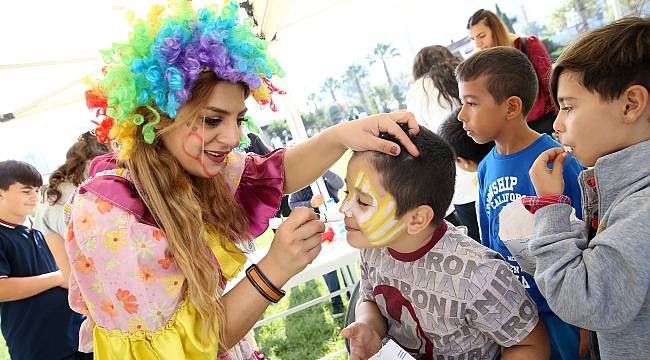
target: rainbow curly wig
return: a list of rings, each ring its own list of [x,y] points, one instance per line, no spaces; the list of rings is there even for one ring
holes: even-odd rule
[[[207,6],[195,12],[189,1],[169,1],[167,8],[157,5],[151,8],[146,20],[135,19],[133,13],[127,13],[132,30],[126,43],[114,43],[111,49],[101,51],[106,65],[103,69],[104,78],[94,82],[87,81],[90,87],[86,92],[86,100],[88,108],[95,111],[96,134],[100,142],[115,140],[120,144],[120,158],[129,158],[139,126],[145,142],[151,144],[156,138],[155,127],[160,120],[160,111],[173,120],[178,111],[189,99],[195,82],[203,71],[213,71],[219,78],[233,82],[241,82],[247,85],[256,101],[262,105],[269,104],[272,110],[276,110],[272,97],[272,93],[284,93],[272,85],[270,78],[284,75],[276,61],[267,54],[267,42],[258,38],[252,30],[253,22],[250,18],[240,23],[238,5],[234,2],[226,1],[220,10],[215,6]],[[152,120],[147,121],[135,111],[143,107],[147,108],[153,115]]]

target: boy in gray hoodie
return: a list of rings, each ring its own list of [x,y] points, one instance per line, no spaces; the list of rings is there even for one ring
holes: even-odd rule
[[[599,354],[601,359],[650,359],[650,220],[650,18],[627,17],[585,34],[562,53],[553,70],[551,80],[552,97],[561,110],[553,126],[565,148],[550,149],[541,154],[530,169],[530,176],[538,196],[523,199],[523,203],[534,215],[536,236],[529,244],[530,253],[536,258],[535,280],[551,308],[564,321],[591,331],[591,340],[597,337],[599,352],[590,341],[592,355]],[[574,229],[570,226],[571,200],[562,195],[564,186],[562,174],[566,151],[571,151],[581,164],[590,168],[580,173],[584,229]]]

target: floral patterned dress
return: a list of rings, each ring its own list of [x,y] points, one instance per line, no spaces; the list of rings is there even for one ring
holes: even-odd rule
[[[69,288],[69,300],[72,309],[87,316],[80,330],[80,352],[94,352],[95,359],[188,359],[251,360],[264,358],[244,339],[226,353],[218,354],[217,339],[206,345],[200,342],[195,330],[197,315],[195,309],[186,296],[185,278],[175,263],[165,234],[157,225],[135,189],[135,184],[126,169],[116,168],[110,154],[95,160],[91,168],[91,177],[81,185],[66,208],[68,219],[68,231],[66,249],[72,265]],[[284,171],[283,166],[284,150],[280,150],[263,157],[231,153],[223,173],[236,200],[248,215],[252,239],[267,229],[269,219],[277,212],[283,195]],[[246,260],[245,251],[251,250],[252,242],[241,244],[221,240],[219,234],[208,231],[204,237],[214,255],[214,266],[220,270],[222,287],[241,271]]]

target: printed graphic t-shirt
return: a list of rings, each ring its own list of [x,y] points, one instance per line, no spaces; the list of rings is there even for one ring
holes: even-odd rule
[[[496,147],[480,162],[478,172],[479,190],[478,213],[482,244],[500,253],[509,264],[513,273],[517,276],[539,308],[540,312],[551,312],[546,301],[539,291],[533,276],[523,272],[518,263],[507,248],[499,236],[499,214],[505,206],[523,196],[536,195],[534,187],[530,179],[529,172],[530,168],[539,155],[546,150],[555,147],[562,146],[545,133],[526,148],[513,154],[505,155],[497,154]],[[570,197],[578,218],[582,218],[581,213],[581,195],[577,177],[583,168],[574,157],[570,156],[565,161],[563,174],[565,186],[564,194]]]
[[[388,335],[417,359],[443,359],[447,360],[494,359],[499,355],[499,345],[510,346],[517,344],[531,332],[538,320],[537,307],[499,254],[479,244],[449,224],[443,222],[428,244],[413,253],[403,254],[388,248],[363,249],[361,253],[361,287],[363,299],[375,302],[388,324]]]

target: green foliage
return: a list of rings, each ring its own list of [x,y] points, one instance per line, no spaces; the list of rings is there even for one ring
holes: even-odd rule
[[[380,102],[379,107],[379,111],[384,112],[389,112],[390,110],[388,104],[391,100],[391,93],[389,87],[385,85],[379,86],[373,86],[372,88],[371,95],[374,99],[378,98]]]
[[[392,86],[391,91],[393,95],[393,97],[397,100],[399,108],[400,109],[404,109],[406,108],[405,97],[402,91],[399,87],[399,86],[395,84],[395,85]]]
[[[547,29],[546,25],[540,23],[535,21],[531,21],[533,22],[528,22],[524,28],[522,29],[523,33],[522,35],[532,35],[536,36],[540,38],[546,35],[547,31]]]
[[[590,19],[596,18],[604,15],[606,19],[610,17],[607,13],[610,13],[609,8],[605,0],[566,0],[551,14],[547,27],[548,34],[552,34],[560,32],[565,29],[570,25],[578,25],[574,22],[583,23],[581,26],[587,26],[586,21]],[[578,18],[571,18],[566,15],[576,14]]]
[[[10,360],[9,353],[8,355],[8,350],[5,343],[4,339],[0,334],[0,360]]]
[[[355,88],[359,96],[360,102],[364,108],[367,113],[368,111],[368,104],[365,93],[361,84],[363,80],[368,79],[368,72],[366,68],[362,65],[358,64],[351,64],[346,70],[344,76],[344,81],[351,83]]]
[[[495,4],[496,15],[499,16],[506,27],[507,31],[511,33],[515,33],[515,31],[512,24],[514,22],[516,22],[516,18],[509,18],[506,13],[502,12],[499,7],[498,4]]]
[[[273,120],[265,129],[268,134],[270,135],[275,132],[275,133],[279,135],[281,134],[283,130],[289,131],[289,128],[286,122],[286,120],[282,119],[276,119],[278,120]]]
[[[270,323],[256,330],[256,337],[261,351],[270,359],[290,360],[297,359],[318,359],[345,347],[343,339],[340,335],[343,325],[343,318],[333,319],[331,315],[331,306],[329,301],[314,306],[284,318]],[[265,317],[269,316],[323,295],[327,293],[327,289],[322,279],[310,281],[297,287],[292,288],[284,299],[277,304],[270,307],[265,313]]]
[[[341,106],[337,105],[331,105],[328,110],[329,115],[329,119],[335,124],[339,123],[340,121],[344,119],[345,115]]]
[[[374,64],[375,62],[380,61],[384,62],[386,60],[397,56],[401,56],[398,49],[394,47],[389,43],[377,43],[371,54],[368,55],[367,58],[370,65]]]
[[[644,10],[648,8],[648,0],[619,0],[619,3],[625,15],[639,16],[646,17],[649,15],[646,11],[644,14]]]
[[[332,101],[337,102],[336,94],[336,90],[340,89],[342,85],[340,81],[335,79],[332,77],[327,77],[321,87],[321,92],[326,93],[332,97]]]
[[[555,62],[562,51],[565,47],[558,44],[554,42],[549,38],[543,38],[542,40],[546,49],[547,49],[551,58],[552,62]]]

